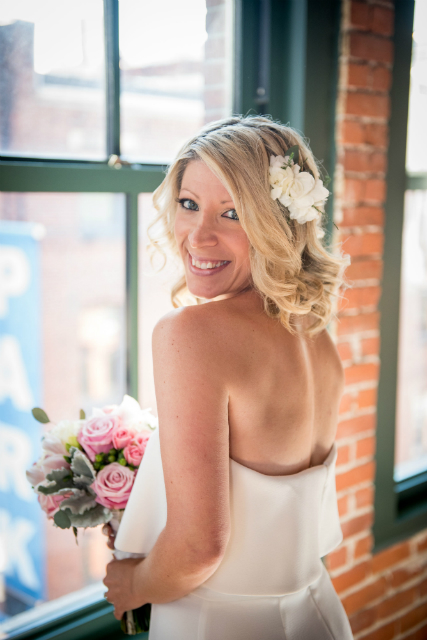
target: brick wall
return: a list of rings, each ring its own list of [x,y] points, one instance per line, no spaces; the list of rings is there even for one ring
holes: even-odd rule
[[[337,168],[335,221],[340,230],[337,239],[343,242],[343,250],[351,255],[352,264],[346,273],[354,288],[346,291],[334,329],[339,350],[346,371],[346,389],[342,400],[337,437],[338,451],[336,485],[344,540],[326,559],[326,565],[349,618],[356,639],[371,640],[407,639],[420,640],[427,638],[427,530],[374,555],[372,536],[375,466],[376,393],[380,369],[379,352],[380,341],[378,303],[381,294],[382,260],[384,235],[388,132],[390,109],[389,91],[392,83],[394,2],[377,0],[365,1],[343,0],[343,7],[337,127]]]

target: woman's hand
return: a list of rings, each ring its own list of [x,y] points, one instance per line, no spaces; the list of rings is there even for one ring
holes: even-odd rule
[[[121,620],[125,611],[135,609],[146,603],[137,589],[138,582],[136,574],[136,569],[144,560],[140,558],[132,558],[121,560],[113,560],[107,564],[107,574],[103,581],[108,590],[105,594],[105,597],[108,602],[114,605],[114,615],[117,620]]]
[[[110,549],[114,550],[115,533],[114,532],[110,524],[106,523],[102,528],[102,534],[108,537],[107,545]]]

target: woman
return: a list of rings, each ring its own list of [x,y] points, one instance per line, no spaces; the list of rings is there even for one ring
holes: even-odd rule
[[[137,506],[142,518],[141,537],[151,528],[146,558],[110,562],[105,581],[118,620],[126,610],[153,602],[149,640],[266,640],[308,638],[346,640],[352,638],[350,625],[321,559],[341,542],[334,479],[338,409],[344,386],[343,368],[336,348],[325,327],[330,320],[347,259],[327,252],[320,241],[323,205],[327,195],[311,152],[296,131],[264,117],[234,117],[209,124],[183,147],[153,197],[165,239],[183,261],[184,275],[173,291],[175,306],[185,293],[208,303],[181,307],[162,318],[153,331],[154,376],[160,428],[150,441],[135,486],[145,464],[153,468],[151,492],[159,492],[155,503],[168,514],[162,521],[142,498]],[[163,466],[162,481],[154,479]]]

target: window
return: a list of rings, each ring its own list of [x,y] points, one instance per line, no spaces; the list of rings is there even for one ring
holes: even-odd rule
[[[392,115],[390,125],[388,187],[386,214],[383,292],[380,304],[381,316],[381,367],[378,396],[377,459],[374,536],[377,551],[423,528],[427,525],[427,377],[426,362],[427,310],[427,170],[425,151],[427,136],[424,113],[427,107],[427,5],[426,1],[404,2],[396,2],[395,35],[395,59],[392,94]]]
[[[37,457],[41,431],[29,412],[34,405],[42,406],[53,420],[77,416],[79,410],[121,400],[125,391],[156,411],[151,360],[151,332],[155,321],[171,308],[169,287],[174,268],[153,275],[146,252],[146,229],[153,216],[151,194],[163,179],[165,166],[185,139],[204,123],[233,113],[264,112],[306,130],[316,155],[333,175],[333,116],[340,0],[325,0],[320,11],[317,0],[277,3],[266,0],[159,0],[153,6],[136,0],[63,0],[60,13],[55,0],[0,2],[0,595],[0,635],[37,638],[40,634],[59,635],[64,628],[77,630],[79,638],[113,638],[119,626],[103,598],[101,579],[109,552],[99,531],[86,531],[76,546],[71,532],[57,530],[44,517],[24,477],[25,468]],[[287,90],[298,69],[298,84]]]

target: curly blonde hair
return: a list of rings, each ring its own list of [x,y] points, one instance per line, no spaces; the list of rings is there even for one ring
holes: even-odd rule
[[[316,180],[320,177],[320,171],[307,143],[297,131],[263,116],[236,116],[209,123],[195,136],[185,143],[168,169],[165,179],[153,194],[153,202],[158,214],[148,228],[152,251],[160,251],[166,261],[164,247],[168,246],[176,257],[180,255],[174,236],[176,205],[185,169],[190,161],[202,160],[224,185],[232,197],[241,225],[248,237],[250,245],[250,258],[253,288],[262,296],[266,313],[271,317],[276,318],[292,333],[297,332],[292,325],[293,316],[311,315],[314,320],[305,332],[311,337],[324,329],[334,313],[333,302],[339,297],[338,290],[342,285],[348,286],[344,279],[344,271],[349,262],[349,256],[328,251],[320,241],[322,220],[314,220],[301,225],[290,217],[286,207],[270,197],[269,168],[271,155],[284,155],[291,146],[299,145],[305,171],[309,171]],[[184,274],[173,288],[171,294],[174,307],[182,306],[184,298],[188,298],[188,289]],[[159,226],[161,231],[155,235],[152,230]]]

